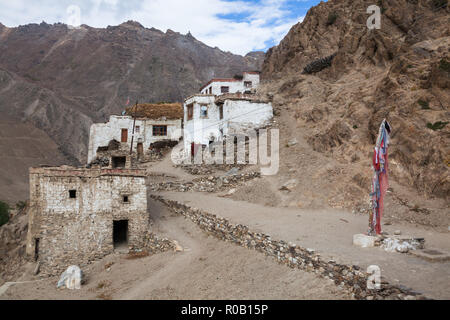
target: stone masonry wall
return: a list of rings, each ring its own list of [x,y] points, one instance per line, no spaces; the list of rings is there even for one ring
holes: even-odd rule
[[[63,171],[56,173],[43,171],[37,173],[32,171],[30,175],[30,183],[31,210],[27,246],[27,253],[33,256],[35,252],[35,239],[39,239],[38,259],[43,273],[52,274],[59,273],[72,264],[81,266],[86,263],[104,257],[114,251],[113,234],[113,221],[128,220],[128,245],[130,250],[138,250],[146,247],[150,238],[150,219],[147,210],[147,199],[145,177],[132,175],[118,175],[108,174],[96,176],[72,175],[65,176]],[[76,190],[76,198],[70,198],[68,190]],[[129,202],[123,202],[123,196],[128,196]],[[96,172],[85,170],[80,172]]]
[[[349,290],[356,299],[378,300],[379,299],[402,299],[409,300],[426,298],[417,293],[405,287],[392,285],[386,281],[382,281],[380,290],[372,290],[367,288],[367,280],[369,275],[357,266],[351,266],[339,264],[332,260],[325,261],[320,255],[313,250],[280,240],[273,239],[268,235],[251,231],[248,226],[242,225],[235,225],[231,223],[226,219],[203,211],[199,209],[189,207],[179,202],[165,199],[162,197],[153,195],[153,198],[165,204],[174,212],[182,215],[196,223],[200,228],[209,234],[221,240],[227,241],[241,246],[261,252],[276,259],[280,263],[285,264],[290,267],[316,273],[318,276],[334,280],[335,284],[345,290]]]

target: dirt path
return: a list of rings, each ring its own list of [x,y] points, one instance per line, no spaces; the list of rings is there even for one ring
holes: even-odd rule
[[[199,193],[186,193],[164,192],[163,196],[170,199],[180,201],[186,204],[229,219],[233,222],[248,225],[254,230],[266,233],[277,239],[293,242],[302,246],[318,250],[322,255],[347,264],[355,264],[364,267],[374,264],[380,266],[383,275],[392,283],[399,283],[437,299],[450,299],[450,262],[442,263],[431,263],[407,254],[393,253],[386,252],[380,248],[363,249],[352,245],[352,238],[353,234],[366,232],[367,220],[365,216],[355,215],[342,210],[307,210],[288,208],[273,208],[255,204],[218,197],[214,195]],[[450,251],[450,234],[436,232],[431,229],[416,228],[410,225],[394,223],[384,229],[391,234],[399,228],[405,235],[422,236],[426,238],[427,247],[432,247]]]
[[[351,299],[350,295],[336,287],[332,281],[317,277],[313,274],[279,264],[271,258],[260,253],[209,237],[193,223],[180,216],[175,216],[158,202],[149,201],[149,209],[155,222],[153,229],[158,235],[174,237],[186,250],[182,252],[168,252],[134,260],[126,259],[126,255],[111,255],[85,269],[87,276],[87,282],[80,291],[59,290],[55,288],[58,278],[54,277],[38,283],[24,283],[10,287],[0,299],[172,299],[253,299],[257,300],[274,299]]]

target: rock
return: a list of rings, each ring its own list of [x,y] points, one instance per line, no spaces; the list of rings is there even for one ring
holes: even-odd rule
[[[173,240],[174,246],[175,244],[174,251],[176,252],[180,252],[184,251],[183,247],[180,245],[179,244],[176,240]]]
[[[40,262],[38,262],[35,267],[34,271],[33,272],[34,275],[38,275],[40,271]]]
[[[57,288],[65,287],[70,290],[77,290],[81,289],[81,285],[83,278],[83,274],[81,270],[78,266],[70,266],[61,276],[61,277],[57,285]]]
[[[400,235],[403,233],[399,230],[396,230],[394,233],[394,235]]]
[[[298,182],[298,180],[296,179],[292,179],[290,180],[281,186],[280,190],[287,191],[291,191],[297,186]]]
[[[288,147],[290,147],[294,146],[298,144],[298,140],[296,139],[291,139],[293,140],[289,140],[287,144]]]
[[[362,234],[355,234],[353,237],[353,245],[362,247],[363,248],[371,247],[375,247],[375,244],[378,238],[377,237],[369,236]]]
[[[233,168],[226,173],[225,176],[232,176],[237,174],[239,170],[239,168],[235,167]]]

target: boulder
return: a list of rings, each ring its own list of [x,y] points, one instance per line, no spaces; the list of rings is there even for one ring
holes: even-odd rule
[[[70,266],[61,276],[61,277],[57,285],[57,288],[61,288],[65,287],[70,290],[77,290],[81,289],[81,286],[83,278],[83,274],[81,270],[78,266]]]
[[[375,244],[378,239],[377,237],[370,236],[362,234],[355,234],[353,237],[353,245],[363,247],[361,248],[375,247]]]

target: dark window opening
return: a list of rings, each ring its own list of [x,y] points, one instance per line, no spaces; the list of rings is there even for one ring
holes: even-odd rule
[[[69,196],[71,199],[75,199],[76,197],[76,190],[69,190]]]
[[[135,132],[138,133],[140,133],[140,126],[136,126],[135,128]]]
[[[126,157],[112,157],[112,168],[125,168],[126,164]]]
[[[201,105],[200,112],[200,116],[203,118],[207,118],[208,116],[208,107],[203,105],[202,107]]]
[[[167,126],[153,126],[153,136],[167,136]]]
[[[252,86],[252,82],[250,81],[245,81],[244,84],[245,88],[251,88]]]
[[[128,220],[123,220],[119,221],[114,221],[113,224],[113,238],[114,246],[115,248],[122,245],[127,245],[128,243]]]
[[[35,238],[35,245],[34,260],[37,261],[38,261],[39,257],[39,244],[40,240],[39,238]]]
[[[129,203],[129,196],[125,195],[124,197],[123,195],[123,202],[125,203]]]
[[[229,93],[229,87],[227,86],[222,86],[221,88],[221,92],[222,94],[225,93]]]
[[[187,108],[187,120],[192,120],[193,118],[193,105],[191,104],[192,105],[188,105]]]

